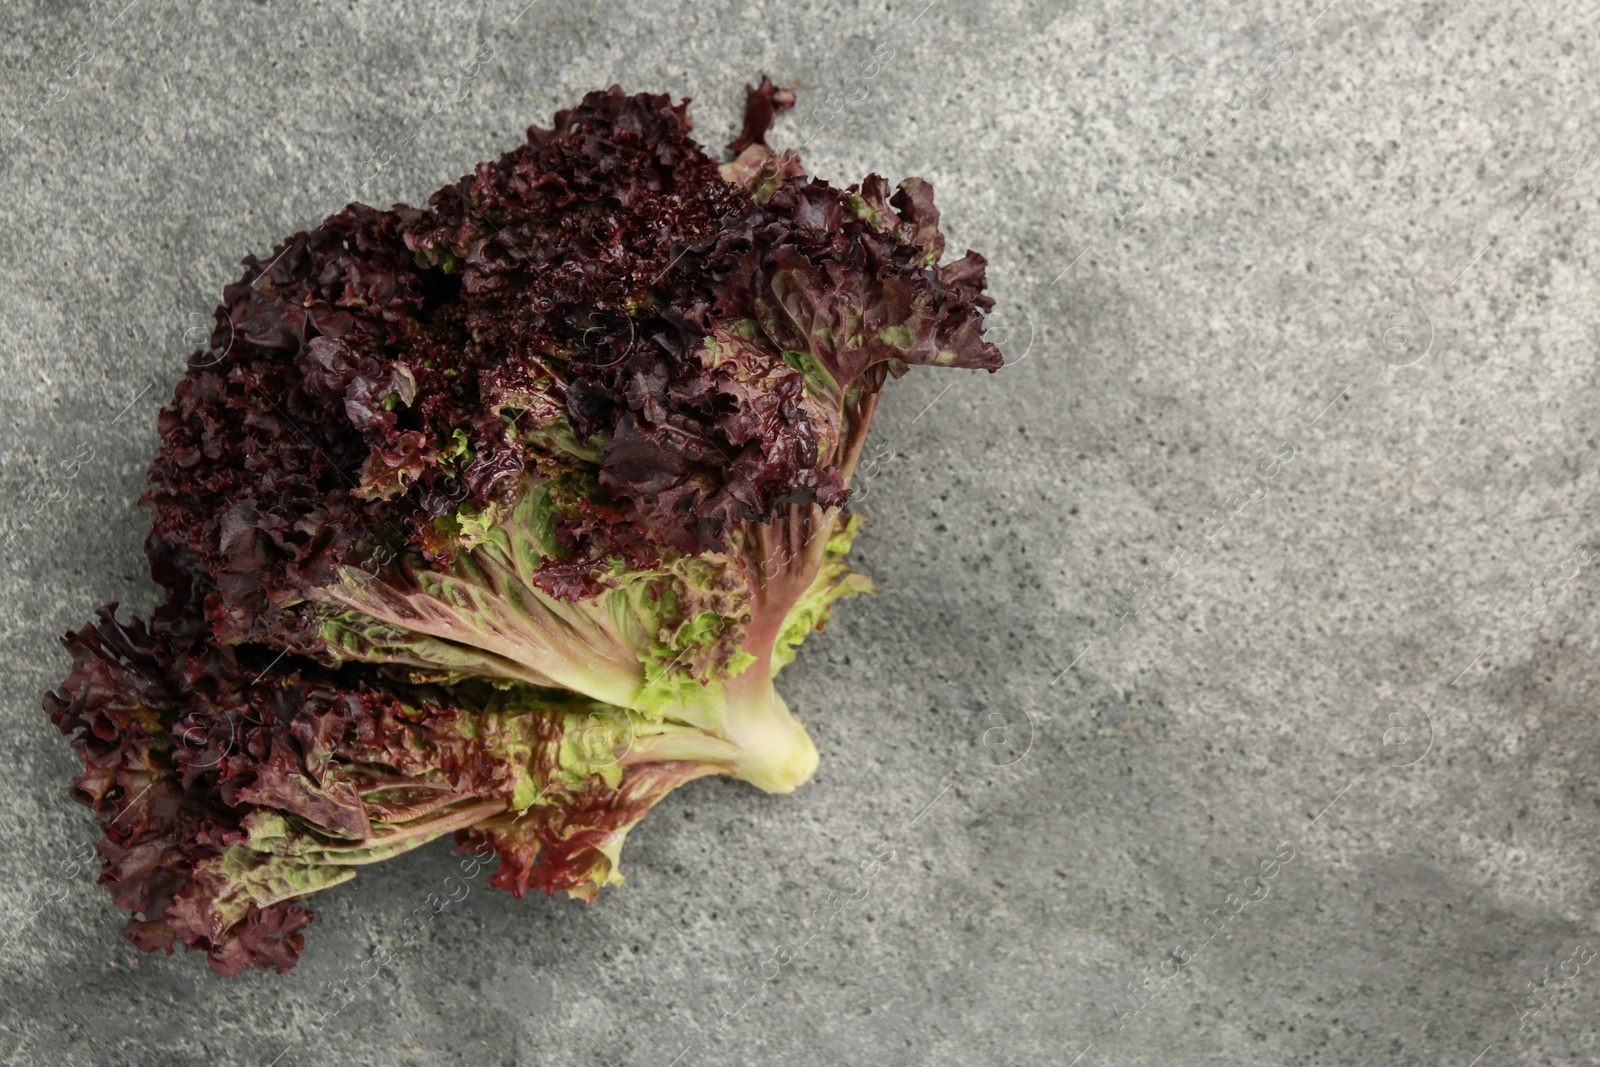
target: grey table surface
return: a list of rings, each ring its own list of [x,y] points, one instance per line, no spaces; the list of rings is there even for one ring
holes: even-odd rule
[[[1314,0],[1179,7],[1149,2],[617,2],[10,2],[0,9],[0,412],[0,705],[5,761],[0,777],[0,1061],[10,1064],[1133,1065],[1598,1063],[1600,815],[1596,494],[1600,487],[1595,129],[1600,8],[1590,4]],[[846,606],[779,681],[823,752],[816,780],[789,798],[711,779],[685,787],[634,831],[623,863],[629,882],[591,906],[476,889],[417,932],[408,916],[454,862],[444,842],[372,870],[321,899],[300,968],[222,980],[196,955],[142,956],[92,873],[59,875],[98,835],[67,793],[75,762],[39,707],[67,665],[55,637],[110,599],[147,609],[139,493],[159,409],[237,262],[337,208],[341,177],[383,160],[363,198],[414,202],[607,84],[692,96],[701,139],[718,146],[735,132],[744,83],[766,72],[800,92],[772,138],[830,181],[920,175],[935,184],[951,245],[987,255],[1007,370],[913,373],[890,388],[876,421],[857,560],[881,592]],[[845,900],[846,871],[888,856],[863,896]]]

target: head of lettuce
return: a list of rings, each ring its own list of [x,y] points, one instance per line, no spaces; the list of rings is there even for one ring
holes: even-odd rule
[[[210,347],[196,354],[159,421],[161,447],[143,500],[155,516],[146,552],[167,600],[147,620],[118,621],[114,604],[66,641],[76,664],[45,706],[85,763],[74,793],[101,819],[102,881],[132,916],[128,936],[143,949],[201,948],[219,973],[294,965],[312,914],[303,900],[372,864],[453,832],[459,845],[499,855],[493,885],[589,898],[616,881],[623,836],[671,788],[700,776],[725,773],[773,794],[794,790],[814,772],[817,750],[772,683],[837,600],[871,588],[843,562],[858,525],[843,508],[883,385],[915,365],[997,369],[1000,353],[982,338],[985,261],[974,253],[946,263],[929,185],[872,178],[843,190],[805,176],[794,154],[765,146],[766,124],[794,98],[766,81],[751,90],[744,133],[720,165],[691,140],[686,103],[612,88],[530,130],[526,144],[436,192],[426,208],[349,206],[314,230],[294,235],[225,289]]]

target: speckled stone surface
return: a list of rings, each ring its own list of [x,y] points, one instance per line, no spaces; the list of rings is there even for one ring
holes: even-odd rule
[[[1599,1064],[1600,683],[1597,223],[1598,7],[1574,2],[1277,4],[712,2],[54,3],[13,0],[0,8],[0,635],[0,1063],[296,1065],[1442,1065]],[[919,175],[934,183],[952,247],[986,254],[1009,368],[994,376],[919,371],[890,388],[875,423],[857,559],[881,594],[848,604],[779,681],[823,752],[816,780],[789,798],[709,779],[683,788],[633,832],[623,863],[629,883],[594,904],[510,897],[481,885],[424,922],[413,914],[454,864],[445,843],[377,867],[321,898],[300,968],[222,980],[197,955],[143,956],[120,939],[121,917],[78,858],[97,838],[89,815],[66,797],[75,762],[38,707],[67,664],[54,638],[107,600],[148,608],[138,497],[161,405],[237,262],[338,207],[349,174],[385,160],[363,197],[416,201],[606,84],[689,95],[705,142],[730,139],[746,83],[766,71],[801,95],[772,137],[830,181]]]

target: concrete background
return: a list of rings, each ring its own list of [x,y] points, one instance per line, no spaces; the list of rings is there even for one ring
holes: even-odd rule
[[[1595,78],[1600,9],[1591,4],[1333,0],[1194,6],[1138,2],[626,2],[342,3],[10,2],[0,9],[0,359],[0,657],[0,891],[9,943],[0,952],[0,1061],[11,1064],[1134,1065],[1599,1064],[1600,748],[1595,494],[1600,491]],[[66,792],[75,763],[38,708],[67,665],[54,637],[112,598],[147,609],[139,495],[157,411],[236,262],[337,207],[341,173],[393,152],[364,198],[416,201],[606,84],[691,96],[703,141],[719,146],[734,133],[744,85],[764,70],[801,93],[773,136],[831,181],[919,175],[934,182],[952,246],[986,254],[1011,367],[994,376],[917,371],[890,389],[876,420],[858,560],[882,593],[848,605],[780,680],[823,751],[816,781],[787,799],[712,780],[689,785],[635,830],[624,860],[629,883],[591,907],[476,888],[420,931],[407,918],[453,864],[442,842],[323,896],[298,970],[221,980],[195,955],[144,957],[120,939],[121,916],[89,875],[60,876],[96,833]],[[844,903],[847,870],[888,855],[863,898]],[[355,974],[355,998],[330,1016],[333,983]],[[380,974],[358,961],[393,952]]]

